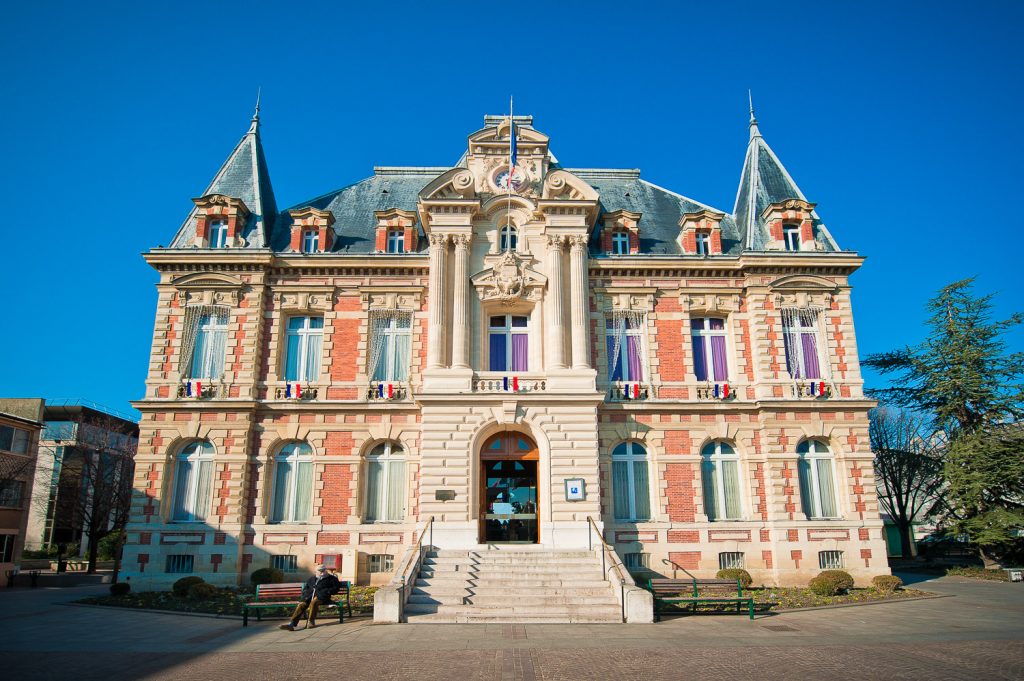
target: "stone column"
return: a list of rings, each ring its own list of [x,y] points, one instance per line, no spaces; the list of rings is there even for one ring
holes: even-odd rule
[[[468,260],[471,238],[467,233],[452,236],[455,248],[454,269],[453,331],[453,353],[452,364],[453,368],[469,369],[469,340],[468,279]]]
[[[549,316],[548,335],[548,366],[552,369],[567,369],[564,350],[565,325],[563,305],[564,286],[563,265],[565,238],[561,236],[548,236],[549,271],[548,286],[548,312]]]
[[[587,235],[574,235],[570,237],[571,251],[571,288],[570,295],[572,343],[572,369],[589,369],[588,352],[588,332],[587,323],[589,306],[588,297],[587,274]]]
[[[430,307],[428,335],[428,369],[436,369],[445,367],[445,346],[444,319],[446,270],[447,262],[448,234],[430,234],[430,247],[429,300]]]

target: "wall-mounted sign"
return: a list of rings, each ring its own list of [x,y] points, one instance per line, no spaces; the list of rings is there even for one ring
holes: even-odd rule
[[[565,497],[566,501],[584,501],[586,497],[585,486],[585,480],[581,478],[569,478],[564,480],[565,488]]]
[[[451,501],[455,499],[456,495],[454,490],[442,490],[440,489],[435,491],[435,500],[440,501]]]

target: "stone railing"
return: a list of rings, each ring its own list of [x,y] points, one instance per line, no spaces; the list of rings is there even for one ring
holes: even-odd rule
[[[319,388],[295,384],[289,386],[279,386],[274,389],[275,400],[306,401],[314,401],[318,399],[319,395]]]
[[[732,400],[736,399],[736,391],[729,383],[720,383],[701,385],[696,388],[696,395],[698,400],[705,401],[719,401]]]
[[[655,391],[652,385],[642,383],[628,382],[619,382],[609,387],[607,400],[612,402],[627,401],[643,401],[655,398]]]
[[[229,394],[229,385],[222,382],[208,381],[197,379],[183,379],[177,387],[176,397],[179,399],[202,399],[227,398]]]
[[[825,399],[830,398],[833,394],[833,386],[828,382],[820,380],[801,380],[793,383],[790,387],[790,394],[792,398],[799,399]]]
[[[533,378],[512,374],[474,377],[472,387],[473,392],[484,393],[525,393],[544,392],[548,386],[545,378]]]
[[[403,401],[409,398],[410,392],[408,385],[400,382],[371,382],[367,387],[365,395],[367,401],[385,402],[392,401]]]

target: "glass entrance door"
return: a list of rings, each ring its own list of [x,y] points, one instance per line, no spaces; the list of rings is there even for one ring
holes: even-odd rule
[[[536,543],[538,538],[537,487],[537,460],[492,460],[482,462],[485,486],[484,493],[484,542],[513,543]]]

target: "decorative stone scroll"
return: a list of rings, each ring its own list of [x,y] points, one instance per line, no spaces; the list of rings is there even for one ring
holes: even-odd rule
[[[333,308],[334,292],[332,288],[309,288],[307,289],[296,289],[276,290],[275,295],[275,301],[278,308],[282,310],[297,311],[328,311]]]
[[[175,279],[170,283],[176,290],[178,301],[181,307],[196,305],[214,305],[228,307],[238,307],[241,293],[245,283],[236,277],[217,273],[195,273],[185,275]]]
[[[680,305],[689,312],[720,313],[726,314],[739,311],[741,304],[741,298],[739,293],[726,292],[701,294],[683,293],[680,297]]]

